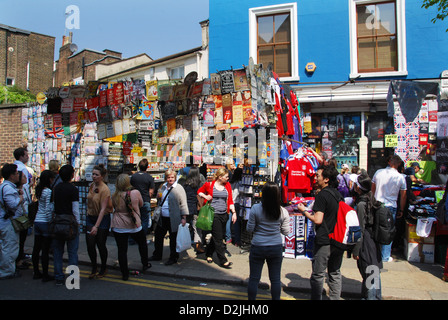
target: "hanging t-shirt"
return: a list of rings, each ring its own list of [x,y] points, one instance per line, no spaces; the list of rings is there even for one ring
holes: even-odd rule
[[[295,159],[289,160],[286,169],[288,176],[288,191],[291,191],[303,193],[309,193],[312,188],[311,178],[312,180],[315,172],[308,160],[302,158]]]
[[[294,127],[293,120],[294,110],[292,106],[289,101],[285,99],[285,102],[287,106],[287,110],[288,110],[286,114],[287,130],[286,134],[289,135],[294,135]]]

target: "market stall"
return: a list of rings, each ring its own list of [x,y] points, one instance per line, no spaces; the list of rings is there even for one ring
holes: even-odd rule
[[[131,174],[141,158],[148,158],[149,170],[158,184],[163,182],[165,169],[172,168],[178,170],[186,166],[206,166],[209,179],[217,166],[222,166],[230,159],[237,163],[244,163],[245,168],[241,193],[241,215],[246,217],[251,206],[260,200],[261,188],[265,181],[273,181],[279,171],[279,150],[284,147],[288,157],[301,148],[302,122],[300,106],[293,92],[284,87],[275,74],[249,60],[249,65],[239,69],[218,71],[206,79],[198,79],[194,71],[180,81],[168,80],[160,81],[128,80],[105,83],[91,82],[84,86],[76,85],[48,89],[37,103],[22,110],[23,135],[31,155],[31,164],[37,175],[48,166],[49,160],[58,160],[61,165],[70,164],[75,168],[75,183],[80,191],[81,221],[85,222],[87,187],[92,180],[91,173],[95,165],[104,164],[108,171],[108,185],[113,193],[116,176],[123,172]],[[284,140],[278,143],[278,137],[291,139],[292,143]],[[287,182],[280,177],[279,186]],[[284,159],[280,167],[286,169]]]

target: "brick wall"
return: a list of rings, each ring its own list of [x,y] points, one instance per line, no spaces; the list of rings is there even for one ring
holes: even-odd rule
[[[52,37],[32,33],[30,36],[28,41],[30,50],[29,49],[30,71],[30,92],[34,94],[41,92],[45,92],[53,83],[53,67],[54,57],[55,39]]]
[[[0,84],[4,84],[6,80],[5,78],[6,66],[5,64],[7,55],[7,48],[4,47],[5,45],[7,34],[6,30],[2,29],[0,29]]]
[[[29,81],[28,85],[31,93],[36,94],[41,91],[45,91],[53,84],[53,72],[54,52],[55,38],[50,36],[33,33],[21,32],[13,32],[8,29],[0,28],[0,83],[5,85],[7,77],[14,78],[15,85],[24,90],[27,90],[27,84],[28,62],[29,64]]]
[[[8,108],[4,108],[0,106],[0,163],[11,163],[15,161],[13,154],[14,150],[18,148],[23,146],[22,131],[21,117],[22,113],[22,107]]]

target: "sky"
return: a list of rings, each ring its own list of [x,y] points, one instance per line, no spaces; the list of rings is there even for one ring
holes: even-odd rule
[[[145,53],[155,60],[173,54],[201,46],[201,30],[199,22],[209,19],[209,0],[109,0],[105,1],[97,0],[0,0],[0,23],[10,26],[55,37],[55,60],[59,59],[59,49],[62,44],[62,37],[73,31],[73,41],[78,47],[78,51],[86,48],[101,51],[108,49],[120,52],[126,58]],[[66,11],[69,6],[76,6],[79,10],[79,15],[70,9],[67,15]]]

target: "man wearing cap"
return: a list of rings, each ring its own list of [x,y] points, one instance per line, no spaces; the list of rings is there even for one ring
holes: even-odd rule
[[[407,190],[405,178],[398,170],[402,162],[401,158],[397,155],[393,155],[389,161],[389,166],[386,168],[377,170],[372,179],[372,192],[377,200],[383,203],[391,212],[396,219],[396,217],[400,218],[403,214],[406,203],[406,190]],[[389,262],[394,261],[390,255],[391,253],[392,242],[388,245],[383,245],[381,249],[382,257],[383,262]],[[400,200],[398,205],[397,200],[400,194]]]
[[[408,176],[409,176],[413,184],[414,183],[420,183],[422,184],[427,183],[422,179],[420,179],[416,178],[415,174],[419,172],[421,170],[420,166],[418,162],[413,162],[410,167],[406,168],[404,173]]]

